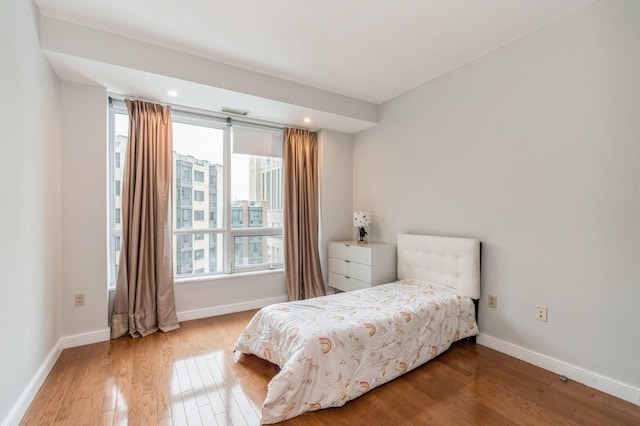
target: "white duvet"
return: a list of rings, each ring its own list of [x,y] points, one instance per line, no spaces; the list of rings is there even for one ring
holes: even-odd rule
[[[473,301],[450,287],[414,280],[404,280],[367,289],[305,300],[271,305],[260,310],[249,323],[235,345],[236,354],[243,353],[253,354],[278,365],[282,370],[270,381],[262,412],[262,423],[276,423],[312,410],[340,406],[374,388],[393,379],[433,358],[447,349],[454,341],[478,334]]]

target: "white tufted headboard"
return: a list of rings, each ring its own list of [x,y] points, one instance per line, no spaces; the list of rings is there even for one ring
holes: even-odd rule
[[[445,285],[456,288],[473,299],[480,299],[480,241],[476,239],[406,234],[399,234],[397,244],[398,268],[398,279],[419,279]]]

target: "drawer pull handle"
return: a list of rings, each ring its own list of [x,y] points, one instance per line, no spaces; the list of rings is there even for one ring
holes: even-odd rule
[[[345,260],[345,263],[350,263],[350,261],[349,260]]]
[[[350,277],[349,276],[345,276],[346,279],[350,279]]]

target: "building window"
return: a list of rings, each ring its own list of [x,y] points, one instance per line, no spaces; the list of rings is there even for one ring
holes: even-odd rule
[[[204,259],[204,249],[199,249],[194,251],[194,260],[197,260]]]
[[[182,251],[187,250],[191,250],[193,246],[192,241],[192,236],[190,235],[180,235],[177,239],[179,243],[179,245],[178,249]]]
[[[243,214],[242,205],[239,205],[235,204],[237,205],[232,205],[231,218],[231,226],[234,227],[242,227],[243,223]]]
[[[249,212],[249,226],[254,227],[259,226],[263,226],[263,210],[261,205],[256,205],[258,206],[254,206],[250,207]]]
[[[177,210],[179,217],[177,221],[178,227],[181,229],[187,228],[191,228],[192,224],[192,211],[189,209],[179,209]]]
[[[191,179],[191,168],[183,168],[182,173],[182,179],[186,181],[190,181]]]
[[[191,190],[190,188],[186,188],[182,187],[184,188],[180,188],[180,192],[181,196],[180,199],[183,201],[190,201],[191,199]]]
[[[177,257],[178,263],[176,267],[176,275],[192,274],[193,270],[192,251],[181,252]]]
[[[177,280],[193,276],[236,272],[251,269],[269,269],[283,266],[283,260],[277,256],[270,255],[282,247],[282,232],[281,180],[273,177],[282,175],[282,155],[283,133],[280,129],[234,122],[230,125],[223,119],[174,110],[172,110],[174,178],[172,190],[174,265],[174,275]],[[121,232],[120,216],[123,169],[119,166],[126,164],[126,151],[129,119],[123,102],[112,101],[110,111],[110,148],[114,161],[110,170],[113,199],[110,204],[111,238],[111,283],[115,281]]]

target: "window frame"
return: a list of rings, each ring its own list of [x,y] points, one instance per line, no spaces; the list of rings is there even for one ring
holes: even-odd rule
[[[231,119],[210,114],[183,110],[172,106],[172,123],[179,123],[223,130],[223,183],[222,188],[223,220],[219,228],[193,227],[194,219],[192,210],[191,229],[179,229],[172,227],[172,235],[179,239],[180,235],[190,234],[194,239],[196,234],[209,234],[209,238],[217,238],[222,233],[222,246],[216,246],[216,251],[223,250],[223,263],[222,272],[207,273],[196,275],[180,276],[176,270],[173,278],[175,283],[195,281],[246,272],[271,271],[284,268],[284,262],[268,262],[255,265],[236,265],[234,247],[236,237],[254,236],[259,237],[280,236],[284,239],[284,227],[252,226],[248,223],[239,228],[231,227],[232,203],[230,199],[232,168],[232,124]],[[109,288],[115,288],[116,272],[115,246],[117,237],[121,237],[121,231],[116,231],[115,212],[115,114],[129,115],[124,102],[120,100],[109,98],[109,124],[108,128],[109,158],[108,186],[109,190],[109,227],[108,258],[110,269]],[[281,131],[283,127],[259,124],[234,119],[239,125]],[[175,203],[175,189],[172,181],[171,203]],[[205,209],[205,223],[210,223],[210,211]],[[173,248],[174,263],[181,252]],[[268,206],[276,201],[268,200]],[[192,192],[191,199],[196,198]],[[282,174],[285,173],[283,163]],[[120,159],[122,167],[122,155]]]

